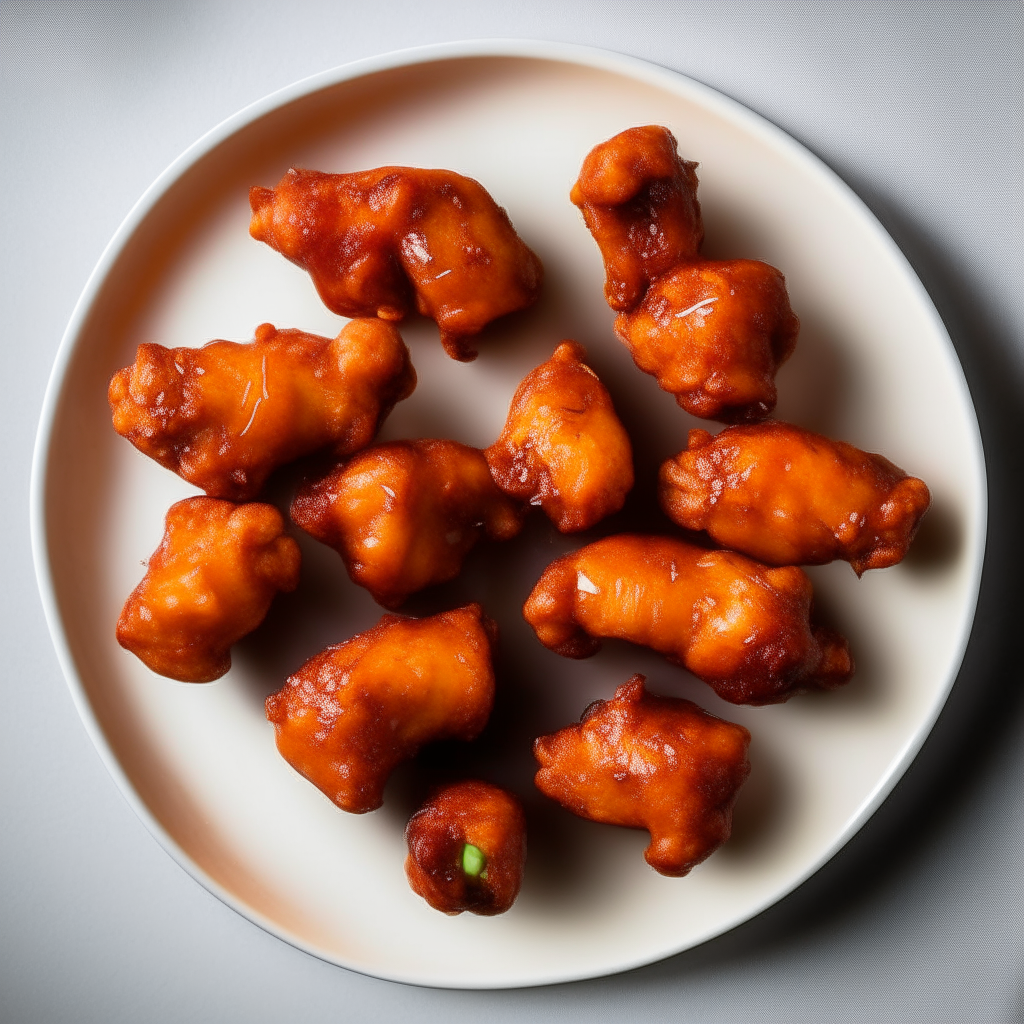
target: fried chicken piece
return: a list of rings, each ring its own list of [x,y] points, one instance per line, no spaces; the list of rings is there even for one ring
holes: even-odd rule
[[[600,248],[606,269],[605,297],[610,307],[618,312],[634,309],[653,280],[680,264],[697,260],[704,234],[697,190],[696,163],[680,160],[674,135],[661,126],[646,126],[626,130],[594,148],[585,159],[579,177],[570,194],[571,201],[581,209],[586,224]]]
[[[680,160],[673,135],[666,128],[651,126],[629,129],[592,149],[571,194],[603,254],[606,270],[605,298],[619,314],[614,327],[640,369],[656,377],[659,387],[675,395],[679,405],[695,416],[734,423],[765,418],[776,406],[775,374],[794,349],[800,324],[790,307],[783,275],[773,267],[756,260],[709,261],[699,256],[703,233],[694,163]]]
[[[274,506],[256,503],[241,505],[206,497],[192,497],[173,504],[167,513],[164,537],[148,563],[147,573],[125,603],[116,627],[117,641],[158,674],[185,682],[209,682],[225,674],[231,666],[230,647],[261,624],[277,591],[292,592],[298,584],[301,556],[297,542],[284,534],[284,519]]]
[[[812,585],[806,574],[795,566],[772,568],[730,551],[709,551],[675,539],[625,534],[602,539],[554,561],[547,567],[524,605],[523,613],[543,645],[565,657],[585,658],[599,650],[601,636],[626,640],[654,649],[711,685],[720,698],[738,704],[766,704],[784,701],[794,693],[811,688],[835,688],[851,678],[853,666],[845,639],[828,629],[809,625]]]
[[[479,183],[450,171],[397,167],[383,167],[351,174],[330,174],[307,170],[289,170],[274,189],[253,186],[249,195],[252,214],[250,233],[308,272],[323,302],[336,314],[351,317],[374,316],[399,322],[414,309],[437,322],[447,354],[464,362],[477,356],[470,339],[496,317],[531,306],[538,296],[543,273],[540,261],[516,233],[506,213]]]
[[[712,716],[688,700],[655,696],[645,692],[645,677],[637,673],[618,688],[610,701],[596,701],[584,712],[580,723],[534,741],[534,754],[541,766],[534,779],[539,790],[583,819],[650,831],[651,842],[644,854],[647,863],[661,874],[678,877],[688,873],[729,838],[732,827],[732,812],[737,793],[751,770],[747,756],[750,734],[745,728]]]
[[[733,422],[759,420],[770,414],[776,403],[775,373],[795,348],[800,323],[790,308],[784,277],[778,270],[760,261],[742,259],[725,261],[707,261],[679,266],[653,282],[637,309],[618,315],[614,328],[640,369],[656,377],[660,388],[675,395],[678,405],[695,416]]]
[[[688,448],[662,464],[659,475],[659,497],[666,514],[685,529],[706,530],[716,542],[774,565],[819,564],[838,559],[849,561],[857,573],[897,564],[905,555],[931,499],[926,483],[907,474],[884,458],[783,422],[729,427],[714,437],[705,430],[690,430]]]
[[[562,533],[586,530],[608,515],[621,509],[634,481],[630,440],[613,408],[609,394],[592,369],[584,363],[585,349],[575,342],[565,341],[557,347],[551,359],[531,371],[521,382],[513,397],[507,421],[499,439],[484,453],[497,486],[514,497],[540,507]]]
[[[448,440],[421,439],[378,444],[299,489],[289,512],[296,525],[340,553],[353,582],[368,589],[379,604],[396,609],[411,594],[427,586],[448,581],[458,575],[468,552],[484,534],[495,540],[507,540],[519,532],[526,511],[500,491],[491,477],[482,451]]]
[[[452,916],[467,911],[480,915],[492,916],[509,910],[520,890],[526,853],[526,822],[522,807],[517,797],[494,785],[474,779],[446,786],[434,795],[409,821],[405,834],[409,849],[405,869],[411,888],[434,908]]]
[[[242,501],[257,496],[273,469],[319,449],[327,448],[342,458],[368,445],[395,403],[411,394],[417,381],[406,346],[394,326],[374,319],[349,322],[334,340],[293,330],[278,330],[268,323],[258,326],[253,343],[214,341],[200,348],[169,349],[157,344],[140,344],[134,364],[117,372],[107,390],[115,430],[148,456],[213,496]]]
[[[358,814],[376,809],[382,804],[384,787],[393,769],[428,743],[444,739],[472,740],[484,729],[494,702],[494,679],[491,656],[497,628],[477,604],[419,620],[385,614],[376,626],[311,658],[266,701],[266,717],[275,727],[277,749],[287,762],[342,809]]]

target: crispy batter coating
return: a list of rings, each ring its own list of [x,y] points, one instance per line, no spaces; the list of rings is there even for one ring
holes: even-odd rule
[[[411,394],[417,381],[406,346],[394,326],[374,319],[349,322],[334,340],[293,330],[278,330],[268,323],[257,327],[252,344],[216,341],[199,348],[169,349],[157,344],[140,344],[134,364],[117,372],[107,390],[115,430],[148,456],[213,496],[242,501],[257,496],[273,469],[319,449],[329,448],[340,458],[367,446],[395,403]]]
[[[600,247],[606,270],[605,299],[615,311],[629,311],[639,303],[651,282],[677,265],[697,259],[704,235],[697,190],[696,163],[680,160],[674,135],[661,126],[646,126],[626,130],[594,148],[585,159],[579,177],[570,194],[571,201],[581,209],[586,224]]]
[[[288,763],[344,810],[358,814],[381,806],[384,787],[393,769],[428,743],[444,739],[473,740],[485,727],[495,699],[491,653],[497,627],[473,604],[421,620],[385,614],[376,626],[309,659],[266,703],[266,716],[275,726],[277,748]]]
[[[523,613],[543,645],[563,656],[583,659],[598,651],[601,637],[624,639],[654,649],[711,685],[720,697],[735,704],[764,704],[781,702],[800,690],[837,687],[851,678],[853,667],[845,639],[828,629],[810,626],[809,618],[813,586],[805,573],[795,566],[771,568],[731,551],[710,551],[670,538],[625,534],[602,539],[554,561],[547,567],[524,605]]]
[[[534,754],[541,766],[534,779],[540,791],[580,817],[604,823],[648,830],[652,839],[644,855],[649,865],[665,876],[684,876],[730,837],[735,796],[751,770],[746,754],[751,734],[743,727],[714,717],[688,700],[650,695],[645,691],[644,676],[637,674],[617,689],[612,700],[595,702],[584,713],[580,723],[534,741]]]
[[[192,497],[173,504],[167,513],[164,537],[148,563],[147,573],[125,603],[116,627],[117,641],[158,674],[186,682],[209,682],[225,674],[231,666],[230,647],[261,624],[277,591],[292,592],[298,584],[301,556],[297,542],[284,534],[284,519],[275,507],[257,502],[243,505],[206,497]]]
[[[508,217],[479,183],[450,171],[397,167],[383,167],[353,174],[330,174],[307,170],[289,170],[274,189],[255,187],[250,190],[251,233],[309,273],[321,298],[331,311],[349,317],[375,316],[398,322],[414,309],[437,322],[446,352],[455,359],[470,360],[477,355],[469,339],[495,318],[530,306],[537,298],[542,278],[542,264],[516,233]]]
[[[859,575],[867,569],[891,566],[903,559],[931,499],[926,483],[907,474],[883,457],[782,422],[767,423],[729,427],[715,437],[703,430],[691,430],[687,449],[662,464],[659,475],[660,502],[667,515],[686,529],[707,531],[716,542],[773,565],[819,564],[838,559],[848,560]]]
[[[484,533],[492,539],[505,540],[519,533],[525,513],[523,507],[503,494],[492,480],[482,451],[448,440],[421,439],[378,444],[299,489],[290,509],[291,519],[301,528],[340,553],[354,582],[368,589],[380,605],[396,609],[412,593],[430,585],[445,582],[457,576],[468,553]]]
[[[540,506],[560,531],[566,533],[588,529],[608,515],[621,509],[634,481],[630,440],[615,412],[609,394],[592,369],[584,363],[585,349],[575,342],[565,341],[557,347],[551,359],[531,371],[517,387],[501,437],[484,453],[497,486],[515,498]]]
[[[615,329],[640,369],[655,376],[660,388],[675,395],[678,405],[695,416],[733,422],[763,419],[776,405],[775,373],[794,350],[800,323],[790,308],[784,277],[778,270],[760,261],[742,259],[725,261],[707,261],[679,266],[654,282],[637,308],[616,317]]]
[[[520,890],[526,853],[526,820],[519,799],[495,785],[476,780],[467,780],[444,787],[413,815],[405,831],[409,849],[405,869],[411,888],[433,908],[451,915],[468,911],[480,915],[492,916],[509,910]]]

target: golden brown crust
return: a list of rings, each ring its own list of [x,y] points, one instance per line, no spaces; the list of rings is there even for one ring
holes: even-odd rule
[[[733,422],[760,420],[771,412],[776,404],[775,373],[795,348],[800,323],[790,307],[783,274],[762,261],[743,260],[705,261],[677,267],[653,283],[637,308],[616,318],[615,331],[629,349],[638,368],[657,377],[659,387],[675,395],[679,405],[695,416]]]
[[[485,726],[495,700],[491,653],[497,627],[473,604],[421,620],[386,614],[375,627],[343,643],[330,646],[304,664],[266,703],[266,718],[275,725],[277,748],[288,763],[344,810],[359,814],[381,806],[384,787],[393,769],[427,743],[444,739],[473,740]]]
[[[354,582],[367,588],[378,602],[388,608],[398,608],[412,592],[456,577],[467,554],[482,535],[505,541],[520,531],[524,509],[501,492],[492,479],[482,451],[452,441],[423,439],[385,443],[371,448],[300,489],[291,506],[291,518],[298,526],[340,553]]]
[[[585,362],[585,349],[574,341],[561,342],[550,359],[526,375],[515,392],[501,437],[484,453],[497,486],[513,497],[540,507],[562,533],[586,530],[608,515],[621,509],[634,481],[630,440],[617,416],[606,388]]]
[[[570,194],[571,201],[581,209],[586,224],[601,249],[606,271],[605,298],[615,311],[631,310],[639,303],[651,282],[677,265],[697,259],[704,235],[697,190],[696,163],[680,160],[675,137],[664,127],[646,126],[626,130],[594,148],[585,159],[579,177]]]
[[[193,497],[173,504],[167,513],[164,537],[148,563],[146,575],[126,601],[116,627],[117,641],[155,672],[180,681],[207,682],[223,676],[231,666],[230,646],[261,624],[277,591],[291,592],[298,584],[301,557],[297,542],[284,534],[284,520],[275,507],[256,503],[241,505],[205,497]]]
[[[451,915],[467,911],[480,915],[492,916],[509,910],[520,890],[526,853],[526,821],[520,802],[515,796],[494,785],[476,780],[467,780],[444,787],[413,815],[405,831],[409,850],[405,868],[410,887],[435,909]],[[464,848],[469,843],[482,853],[483,866],[478,873],[471,874],[464,870]]]
[[[470,360],[477,355],[469,339],[495,318],[530,306],[537,298],[542,278],[542,264],[516,233],[508,217],[479,183],[450,171],[397,167],[383,167],[351,174],[330,174],[307,170],[289,170],[274,189],[254,187],[250,190],[251,219],[250,234],[309,272],[321,298],[331,311],[347,317],[376,317],[399,322],[414,309],[437,322],[446,351],[455,359]]]
[[[834,688],[851,678],[853,667],[845,638],[809,622],[812,586],[805,572],[795,567],[770,568],[731,551],[709,551],[669,538],[625,534],[606,538],[556,560],[548,566],[525,603],[523,613],[543,645],[563,656],[581,658],[596,653],[602,637],[624,639],[656,650],[711,685],[721,698],[736,704],[765,704],[783,701],[796,692],[811,688]]]
[[[349,322],[334,340],[294,330],[278,330],[268,323],[257,328],[252,344],[216,341],[201,348],[168,348],[155,344],[140,344],[135,363],[113,376],[108,392],[115,430],[147,455],[215,497],[244,501],[256,496],[274,468],[325,447],[341,458],[367,446],[395,403],[411,394],[417,381],[406,347],[395,327],[376,319]]]
[[[731,834],[733,806],[739,789],[751,770],[747,756],[750,734],[744,727],[715,718],[690,701],[646,694],[643,675],[637,674],[617,689],[613,698],[590,705],[580,723],[535,740],[533,753],[541,766],[534,779],[539,790],[577,815],[597,822],[649,830],[652,840],[644,855],[651,867],[668,876],[683,876],[717,849]]]
[[[894,565],[904,557],[931,499],[926,485],[881,457],[789,424],[772,422],[727,428],[715,437],[703,430],[690,431],[688,448],[663,464],[659,476],[660,501],[667,515],[680,525],[690,530],[706,530],[716,542],[773,565],[826,563],[834,559],[848,560],[857,572]]]

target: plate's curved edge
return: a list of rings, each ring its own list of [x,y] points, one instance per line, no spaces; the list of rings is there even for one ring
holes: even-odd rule
[[[902,778],[930,734],[958,676],[972,632],[980,590],[987,536],[988,498],[986,460],[977,415],[963,369],[941,317],[910,262],[868,206],[840,176],[811,151],[766,118],[721,93],[674,70],[632,56],[578,44],[512,38],[469,40],[407,48],[351,62],[302,79],[255,101],[206,132],[167,167],[135,203],[103,251],[85,285],[62,337],[43,399],[33,453],[30,486],[30,537],[37,584],[52,642],[79,715],[104,764],[127,803],[170,856],[212,895],[266,932],[326,962],[384,980],[431,988],[510,989],[574,982],[637,969],[709,941],[754,918],[792,892],[823,867],[860,830]],[[237,131],[280,106],[339,83],[400,67],[443,60],[494,56],[544,60],[580,65],[617,73],[691,98],[783,151],[844,202],[853,205],[898,266],[945,343],[945,357],[959,385],[969,418],[978,477],[976,485],[978,523],[971,539],[973,559],[969,614],[965,615],[954,661],[924,723],[906,745],[830,847],[787,887],[717,927],[713,933],[655,956],[572,974],[499,981],[484,979],[442,979],[361,968],[307,942],[232,895],[193,861],[151,813],[124,772],[97,721],[74,662],[57,606],[45,530],[45,502],[54,416],[62,392],[75,341],[91,311],[101,285],[130,238],[172,183],[194,164]]]

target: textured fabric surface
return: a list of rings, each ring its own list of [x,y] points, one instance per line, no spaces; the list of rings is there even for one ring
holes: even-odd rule
[[[381,0],[377,3],[248,0],[244,3],[0,3],[0,165],[5,189],[0,284],[8,329],[0,387],[6,474],[0,517],[6,537],[0,621],[5,740],[0,747],[0,1019],[7,1021],[514,1021],[1010,1021],[1024,1012],[1021,883],[1024,876],[1024,708],[1017,640],[1022,609],[1020,505],[1024,463],[1024,309],[1021,302],[1022,4],[883,3],[557,2],[482,3],[471,0]],[[939,308],[959,353],[978,409],[988,461],[991,512],[988,554],[976,629],[954,693],[925,749],[884,807],[838,857],[789,898],[749,923],[697,949],[628,975],[547,989],[489,993],[420,990],[366,978],[317,961],[262,932],[211,897],[165,854],[122,800],[83,730],[56,662],[36,593],[28,541],[27,493],[32,444],[49,369],[72,307],[103,248],[138,195],[196,137],[251,101],[300,78],[346,61],[416,44],[496,35],[565,40],[620,50],[676,69],[729,95],[770,119],[818,154],[860,194],[905,251]]]

